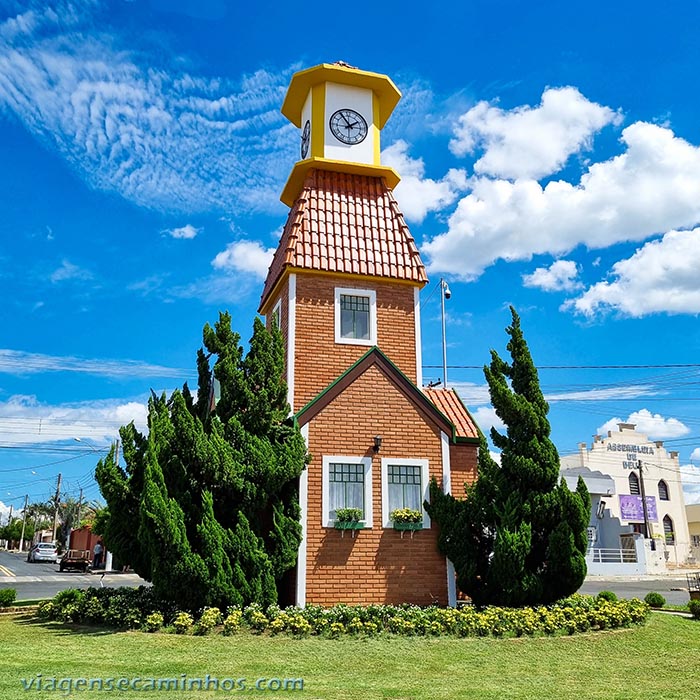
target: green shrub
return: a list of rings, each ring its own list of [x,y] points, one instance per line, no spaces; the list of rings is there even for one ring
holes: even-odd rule
[[[0,608],[9,607],[13,604],[16,598],[16,589],[0,589]]]
[[[200,635],[205,635],[221,622],[222,615],[218,607],[211,607],[204,610],[195,628],[195,634]]]
[[[158,612],[154,612],[147,616],[144,623],[144,630],[148,632],[156,632],[161,629],[164,623],[164,618],[162,614]]]
[[[645,596],[644,600],[650,607],[655,608],[662,608],[666,604],[666,600],[664,596],[657,592],[651,591]]]
[[[175,617],[172,623],[172,626],[177,634],[185,634],[189,632],[193,625],[193,618],[188,612],[179,612]]]
[[[688,605],[689,610],[695,619],[700,620],[700,600],[691,600]]]
[[[616,602],[618,600],[617,596],[613,591],[603,590],[598,593],[596,597],[601,600],[612,602]]]

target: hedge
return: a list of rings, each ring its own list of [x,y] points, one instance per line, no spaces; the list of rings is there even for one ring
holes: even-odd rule
[[[644,623],[650,612],[649,605],[637,599],[612,601],[576,594],[551,606],[516,608],[487,607],[483,609],[467,606],[456,608],[379,605],[360,606],[338,605],[331,608],[309,605],[304,608],[271,606],[265,609],[255,604],[243,608],[231,607],[223,615],[217,607],[194,611],[174,610],[156,598],[151,589],[143,587],[136,589],[95,589],[64,591],[39,607],[38,615],[45,619],[84,624],[95,624],[154,632],[161,629],[181,634],[207,634],[215,631],[228,636],[242,631],[258,634],[302,636],[319,635],[334,638],[342,635],[369,636],[388,634],[407,636],[512,637],[563,634],[618,628]]]

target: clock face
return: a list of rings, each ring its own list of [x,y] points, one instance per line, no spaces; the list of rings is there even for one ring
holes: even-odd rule
[[[304,126],[301,137],[301,146],[300,150],[302,159],[306,159],[309,151],[310,141],[310,122],[307,120]]]
[[[337,111],[330,117],[329,126],[332,133],[338,140],[345,144],[352,145],[360,143],[366,138],[368,131],[367,121],[357,112],[351,109],[345,108]]]

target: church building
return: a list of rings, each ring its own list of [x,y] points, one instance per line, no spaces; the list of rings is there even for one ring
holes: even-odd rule
[[[392,193],[400,175],[380,162],[380,133],[401,96],[389,77],[339,64],[323,64],[294,74],[281,111],[300,131],[300,152],[280,199],[291,209],[264,285],[259,311],[280,328],[284,337],[288,400],[305,437],[312,460],[300,479],[303,537],[290,598],[295,604],[375,603],[456,604],[454,569],[437,548],[438,531],[423,508],[433,477],[445,491],[463,492],[463,484],[475,479],[478,438],[476,425],[454,390],[422,387],[419,292],[429,282],[419,251]],[[423,520],[407,529],[391,519],[393,511],[406,508],[420,511]],[[359,523],[340,522],[336,512],[350,508],[360,510]]]

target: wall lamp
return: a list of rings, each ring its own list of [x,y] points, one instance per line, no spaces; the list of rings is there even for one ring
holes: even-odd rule
[[[380,450],[382,442],[382,437],[379,435],[375,435],[373,441],[373,449],[375,453],[378,453]]]

